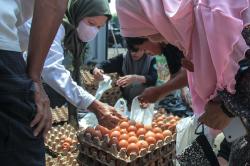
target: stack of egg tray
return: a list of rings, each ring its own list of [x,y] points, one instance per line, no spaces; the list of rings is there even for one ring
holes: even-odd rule
[[[60,125],[52,127],[52,128],[48,133],[45,139],[45,145],[47,153],[46,156],[46,166],[77,166],[78,164],[76,159],[79,152],[78,148],[77,133],[75,129],[71,126],[66,124],[62,125]],[[67,149],[63,149],[62,143],[63,144],[66,138],[72,140],[70,145]]]
[[[67,122],[68,120],[68,108],[64,106],[63,106],[59,108],[57,107],[56,107],[53,109],[51,109],[52,117],[52,122],[53,124],[57,124],[63,122]]]
[[[117,74],[113,73],[109,74],[106,75],[109,75],[111,77],[112,81],[112,88],[108,90],[105,92],[100,100],[101,101],[110,105],[114,106],[116,102],[121,96],[122,95],[120,89],[116,84],[116,82],[118,78]],[[92,74],[88,71],[84,70],[85,71],[82,71],[83,80],[85,89],[90,93],[93,95],[95,95],[98,88],[98,82],[94,80],[94,78]]]
[[[97,166],[173,166],[175,158],[175,136],[166,138],[164,141],[158,141],[156,145],[150,145],[148,149],[144,149],[140,151],[139,155],[131,153],[129,156],[126,154],[126,150],[122,150],[118,151],[117,147],[114,143],[110,148],[109,144],[108,146],[109,138],[105,136],[101,141],[98,137],[92,138],[89,133],[80,132],[78,135],[78,139],[80,143],[80,152],[77,159],[80,166],[86,166],[90,165]]]

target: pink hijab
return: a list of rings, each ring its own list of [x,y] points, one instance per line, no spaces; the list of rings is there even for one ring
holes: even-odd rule
[[[176,46],[183,51],[186,58],[192,61],[194,65],[194,73],[188,72],[188,78],[193,100],[193,105],[195,113],[199,115],[204,112],[204,107],[207,101],[215,97],[218,90],[226,89],[231,93],[235,93],[235,76],[239,68],[238,62],[244,57],[245,52],[248,48],[241,34],[244,25],[248,24],[250,20],[249,0],[116,0],[116,6],[123,36],[130,37],[146,36],[159,33],[170,43]]]

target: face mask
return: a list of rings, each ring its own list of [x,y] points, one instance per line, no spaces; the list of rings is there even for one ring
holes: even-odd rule
[[[82,42],[88,42],[94,39],[97,34],[99,31],[100,30],[96,27],[94,26],[91,26],[87,24],[83,21],[81,21],[78,26],[77,28],[78,36]]]

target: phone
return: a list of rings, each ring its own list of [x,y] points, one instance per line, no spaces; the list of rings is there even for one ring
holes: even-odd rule
[[[247,131],[243,123],[239,117],[235,117],[237,118],[232,118],[231,122],[230,123],[227,127],[223,129],[223,132],[225,137],[228,142],[232,142],[238,138],[245,136],[247,133]]]

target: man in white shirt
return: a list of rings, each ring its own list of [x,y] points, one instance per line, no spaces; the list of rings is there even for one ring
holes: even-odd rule
[[[49,101],[43,90],[41,82],[41,72],[45,58],[59,26],[67,6],[67,0],[1,0],[0,3],[0,136],[0,157],[1,165],[6,166],[45,166],[45,154],[43,137],[51,127],[51,114],[49,110]],[[17,31],[17,27],[23,24],[26,20],[32,16],[33,8],[34,10],[33,21],[31,31],[28,55],[27,68],[22,56]],[[41,29],[41,25],[47,25]]]

